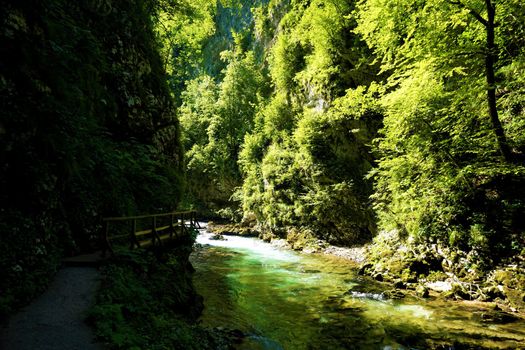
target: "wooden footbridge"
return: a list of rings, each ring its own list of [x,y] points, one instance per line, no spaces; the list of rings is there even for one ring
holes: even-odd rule
[[[190,234],[190,229],[201,228],[196,217],[196,211],[182,211],[162,214],[145,215],[121,217],[109,217],[104,219],[103,254],[107,251],[112,253],[114,245],[127,246],[132,249],[137,248],[160,247],[174,240],[183,238]]]
[[[92,253],[79,255],[65,258],[62,260],[65,265],[74,266],[98,265],[108,257],[108,253],[112,256],[116,247],[126,247],[132,249],[142,248],[145,249],[155,249],[174,244],[190,237],[191,231],[197,228],[201,228],[197,220],[197,215],[196,211],[182,211],[159,214],[119,217],[108,217],[102,219],[103,225],[103,230],[101,234],[101,243],[99,247],[100,250]]]

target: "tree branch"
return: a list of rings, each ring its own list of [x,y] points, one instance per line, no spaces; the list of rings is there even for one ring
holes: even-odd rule
[[[447,2],[451,4],[456,5],[461,8],[469,10],[469,13],[479,22],[485,26],[489,25],[488,24],[488,21],[481,16],[481,14],[474,10],[468,7],[463,3],[459,0],[446,0]]]

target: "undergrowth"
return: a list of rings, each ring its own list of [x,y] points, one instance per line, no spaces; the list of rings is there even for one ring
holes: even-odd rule
[[[189,249],[181,247],[157,257],[152,252],[136,251],[121,251],[103,270],[103,280],[95,306],[91,309],[89,319],[94,327],[96,335],[110,349],[229,349],[227,342],[214,332],[200,327],[195,322],[202,309],[202,298],[196,294],[191,281],[192,268],[188,261]]]

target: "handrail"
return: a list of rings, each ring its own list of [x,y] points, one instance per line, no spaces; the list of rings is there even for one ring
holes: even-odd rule
[[[161,217],[173,215],[196,213],[196,211],[192,210],[188,210],[190,211],[183,211],[166,213],[156,214],[151,214],[135,216],[117,217],[107,217],[102,219],[104,222],[109,221],[123,221],[135,219],[139,219],[155,217]]]
[[[113,253],[111,239],[118,239],[128,237],[129,239],[130,248],[142,248],[150,246],[157,247],[162,246],[165,241],[171,240],[189,233],[188,228],[201,228],[196,218],[197,216],[197,211],[191,210],[189,211],[184,211],[156,214],[121,217],[112,217],[102,218],[105,228],[102,236],[103,254],[107,251]],[[124,222],[126,221],[131,222],[131,229],[128,234],[122,234],[114,237],[110,237],[109,232],[110,222]],[[139,231],[137,229],[137,221],[142,219],[151,219],[150,229]],[[171,217],[170,224],[157,227],[159,217]],[[168,232],[168,234],[160,234],[160,232]],[[180,230],[177,235],[177,230],[180,226]]]

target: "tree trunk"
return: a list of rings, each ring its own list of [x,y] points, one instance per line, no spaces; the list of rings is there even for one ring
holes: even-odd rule
[[[495,9],[490,0],[485,0],[488,18],[485,25],[487,34],[486,43],[487,53],[485,57],[487,90],[487,99],[492,127],[496,136],[499,149],[501,153],[506,161],[511,161],[511,152],[506,139],[505,133],[498,115],[496,100],[496,87],[494,66],[497,56],[496,56],[495,33]]]

